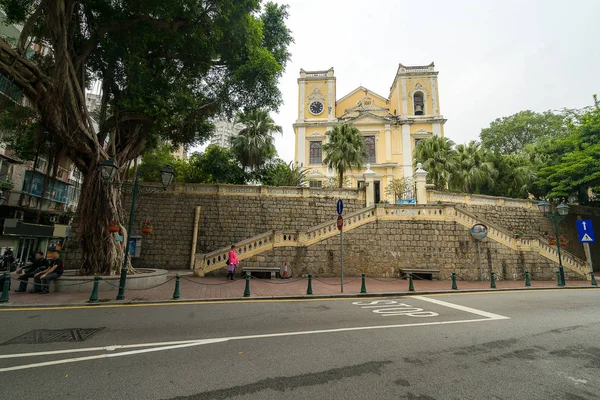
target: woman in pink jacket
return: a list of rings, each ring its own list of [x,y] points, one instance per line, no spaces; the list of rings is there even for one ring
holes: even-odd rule
[[[228,255],[228,265],[227,269],[228,273],[227,279],[235,280],[234,277],[236,267],[239,261],[238,260],[237,254],[235,250],[235,245],[232,245]]]

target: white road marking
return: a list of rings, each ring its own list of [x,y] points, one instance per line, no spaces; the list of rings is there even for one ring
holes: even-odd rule
[[[412,298],[432,303],[451,308],[463,311],[485,317],[496,320],[506,319],[510,319],[509,317],[503,316],[496,314],[476,309],[469,307],[458,305],[432,298],[421,296],[413,296]]]
[[[151,352],[175,349],[200,345],[225,342],[229,341],[294,336],[358,331],[401,328],[423,326],[443,325],[465,323],[483,322],[509,318],[508,317],[498,316],[479,319],[443,321],[390,325],[370,326],[307,331],[286,332],[280,333],[227,337],[223,338],[203,339],[192,341],[183,341],[179,344],[171,344],[176,342],[164,342],[169,346],[156,347],[148,349],[136,350],[124,352],[108,353],[92,356],[71,358],[38,363],[28,364],[4,368],[0,368],[0,372],[4,372],[28,369],[52,365],[56,365],[97,359],[118,357]],[[105,350],[108,348],[121,348],[137,346],[139,347],[150,346],[157,346],[156,342],[151,344],[125,345],[118,345],[85,349],[71,349],[74,351],[94,351]],[[13,358],[40,355],[40,353],[30,353],[28,354],[17,354],[1,356],[4,358]],[[57,352],[44,352],[43,355],[54,354],[60,354]],[[71,350],[63,350],[62,352],[71,352]]]

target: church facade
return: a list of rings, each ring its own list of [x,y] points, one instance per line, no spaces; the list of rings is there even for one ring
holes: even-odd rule
[[[438,87],[438,74],[433,63],[425,66],[405,66],[400,64],[387,97],[378,94],[362,86],[337,99],[336,80],[333,68],[322,71],[301,71],[298,80],[298,120],[294,123],[295,141],[295,161],[309,170],[308,179],[311,187],[320,187],[338,174],[323,163],[325,156],[322,147],[327,141],[327,133],[338,123],[351,123],[358,128],[364,137],[368,158],[362,170],[346,171],[347,179],[343,186],[358,187],[364,186],[364,174],[368,166],[374,174],[375,202],[385,201],[394,202],[393,195],[386,195],[388,185],[393,179],[413,176],[413,154],[416,144],[421,140],[435,135],[444,136],[443,126],[446,121],[441,114]]]

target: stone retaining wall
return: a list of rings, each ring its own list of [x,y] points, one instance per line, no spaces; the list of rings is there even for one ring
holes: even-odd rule
[[[133,233],[139,235],[141,222],[148,219],[153,225],[153,233],[142,238],[141,257],[133,259],[133,266],[140,267],[171,269],[189,268],[196,206],[201,206],[196,253],[207,253],[259,234],[272,230],[304,230],[336,217],[336,203],[339,197],[344,201],[344,212],[353,212],[365,207],[364,190],[336,189],[274,188],[253,186],[215,185],[182,185],[170,191],[138,196]],[[79,256],[75,237],[70,237],[67,252],[67,264],[76,267]],[[123,201],[124,208],[128,210],[132,198],[126,196]]]
[[[362,273],[375,277],[398,277],[402,268],[416,268],[440,270],[440,279],[448,279],[453,270],[463,279],[474,280],[479,278],[479,265],[477,251],[477,242],[472,238],[467,229],[453,222],[382,221],[378,221],[354,229],[344,234],[344,263],[346,276],[358,276]],[[340,276],[340,250],[339,235],[308,247],[291,247],[277,248],[243,261],[241,266],[264,266],[281,267],[286,260],[291,266],[296,276],[311,273],[316,276]],[[523,252],[514,250],[486,238],[481,244],[481,253],[484,276],[489,280],[489,272],[494,271],[498,280],[517,280],[524,279],[524,269],[530,270],[532,279],[550,280],[555,278],[556,265],[539,254],[528,251]],[[566,271],[568,279],[581,279],[579,275]]]

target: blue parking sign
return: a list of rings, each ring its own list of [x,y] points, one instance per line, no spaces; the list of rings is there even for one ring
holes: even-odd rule
[[[592,221],[590,220],[577,220],[576,222],[577,224],[578,236],[581,243],[595,243],[595,235],[593,230]]]

